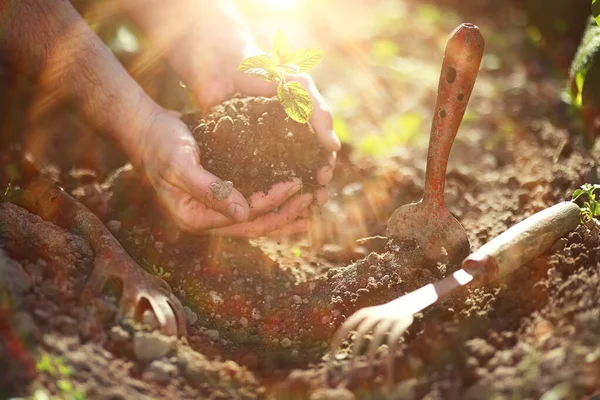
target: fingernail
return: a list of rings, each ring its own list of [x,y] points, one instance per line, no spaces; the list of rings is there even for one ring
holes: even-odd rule
[[[331,130],[328,132],[331,139],[332,145],[331,151],[338,151],[341,147],[341,142],[339,138],[337,136],[334,130]]]
[[[295,183],[288,191],[288,196],[291,196],[296,193],[301,189],[303,185],[301,180],[296,178],[291,181]]]
[[[236,203],[233,203],[228,206],[227,212],[230,218],[236,222],[243,222],[244,220],[244,209],[241,205]]]

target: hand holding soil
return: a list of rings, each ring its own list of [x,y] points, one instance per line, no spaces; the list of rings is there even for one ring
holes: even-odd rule
[[[67,2],[47,4],[37,0],[26,0],[10,9],[6,19],[17,22],[5,27],[0,47],[4,60],[36,82],[36,96],[29,120],[33,127],[40,115],[61,102],[71,102],[77,112],[98,131],[110,136],[150,181],[164,205],[181,228],[194,232],[241,223],[262,216],[263,220],[255,220],[247,226],[242,225],[218,233],[249,236],[270,233],[297,219],[312,198],[311,194],[285,201],[301,189],[301,182],[294,180],[273,186],[270,191],[250,196],[247,200],[234,188],[226,199],[216,200],[209,186],[222,179],[207,172],[202,166],[202,159],[191,133],[181,121],[154,102],[129,75],[72,6]],[[228,98],[236,92],[255,95],[270,95],[275,93],[275,86],[237,72],[237,65],[245,56],[258,51],[249,31],[231,2],[211,1],[193,3],[181,1],[163,2],[150,0],[142,2],[123,2],[124,7],[147,35],[160,53],[164,53],[203,106],[213,105]],[[323,147],[332,153],[341,145],[332,130],[331,113],[308,76],[289,77],[301,81],[312,95],[314,107],[312,122]],[[331,153],[328,162],[317,174],[319,184],[326,185],[331,179],[335,155]],[[318,203],[327,201],[326,191],[322,190],[315,193]],[[277,214],[270,212],[286,203]],[[303,227],[297,223],[294,229]]]
[[[161,53],[165,52],[170,63],[193,93],[200,106],[205,109],[227,100],[237,92],[248,96],[276,96],[277,84],[237,71],[238,64],[248,56],[261,53],[244,21],[230,1],[215,1],[190,3],[179,1],[168,3],[157,1],[134,2],[125,2],[133,19],[152,40]],[[276,214],[268,212],[282,205],[290,197],[301,189],[298,180],[273,186],[272,191],[249,198],[251,209],[240,198],[235,186],[228,200],[212,201],[210,196],[198,197],[194,195],[185,202],[164,193],[161,197],[181,227],[189,231],[201,231],[211,227],[219,227],[263,216],[261,220],[228,229],[213,231],[220,234],[248,236],[258,236],[278,230],[297,218],[306,209],[312,198],[308,195],[292,200]],[[318,185],[326,186],[332,177],[336,151],[340,149],[340,142],[333,130],[331,110],[317,89],[312,79],[307,74],[289,75],[285,79],[301,83],[309,92],[314,107],[310,122],[322,147],[330,153],[326,162],[316,173]],[[326,190],[320,189],[313,194],[318,204],[325,204],[328,196]],[[229,220],[215,214],[202,211],[191,219],[189,214],[204,208],[212,208],[230,218]],[[305,228],[306,222],[302,221],[288,228],[287,232]],[[228,207],[236,208],[240,214],[239,219],[226,211]],[[200,191],[206,195],[206,182],[202,180],[204,186]],[[197,200],[204,205],[191,206]],[[196,183],[202,178],[196,177]],[[196,189],[188,188],[196,193]]]

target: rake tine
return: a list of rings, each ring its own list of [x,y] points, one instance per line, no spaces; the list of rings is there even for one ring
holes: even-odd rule
[[[343,341],[348,335],[350,332],[360,325],[363,320],[368,316],[368,312],[365,312],[365,308],[357,312],[349,317],[342,325],[338,330],[335,335],[332,341],[330,349],[332,355],[336,353]]]
[[[370,364],[374,367],[374,361],[376,352],[379,346],[383,344],[385,335],[389,328],[394,324],[394,320],[384,320],[379,323],[374,329],[373,336],[373,340],[371,341],[367,355],[367,359]]]
[[[352,348],[353,357],[352,358],[352,368],[353,368],[358,357],[358,353],[362,344],[365,335],[381,321],[376,318],[368,318],[362,322],[358,328],[353,341]]]
[[[388,355],[388,367],[387,365],[388,373],[388,384],[390,387],[393,386],[394,374],[394,364],[397,345],[399,340],[402,335],[408,328],[412,324],[413,320],[413,315],[411,314],[400,320],[396,321],[391,331],[389,332],[388,337],[389,352]]]

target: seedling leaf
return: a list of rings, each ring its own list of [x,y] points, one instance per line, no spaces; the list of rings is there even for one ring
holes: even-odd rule
[[[273,44],[273,50],[272,50],[275,63],[279,65],[285,64],[285,62],[282,62],[282,56],[290,52],[289,43],[287,37],[283,31],[283,30],[279,29],[276,33]]]
[[[580,189],[575,190],[572,197],[572,201],[576,200],[583,195],[587,196],[586,202],[585,200],[581,209],[580,219],[582,223],[584,223],[596,217],[600,216],[600,201],[596,200],[596,196],[595,191],[600,189],[600,185],[596,184],[593,185],[588,183],[584,183],[586,184],[581,185]]]
[[[300,68],[296,65],[292,64],[288,64],[286,65],[282,65],[281,67],[284,71],[285,72],[292,74],[299,74],[300,72]]]
[[[297,74],[307,71],[317,65],[323,59],[323,53],[318,49],[307,48],[294,51],[290,51],[287,37],[282,30],[278,30],[273,43],[273,55],[264,54],[247,58],[238,66],[238,71],[255,75],[269,81],[274,81],[278,82],[277,96],[287,115],[295,121],[305,124],[310,119],[312,112],[312,103],[309,93],[299,82],[286,82],[286,73]]]
[[[284,108],[288,116],[297,122],[302,123],[308,122],[312,113],[312,101],[308,92],[299,82],[289,82],[285,84],[281,84],[278,86],[277,97]]]
[[[317,49],[311,48],[304,48],[292,52],[286,53],[281,61],[281,64],[288,65],[296,65],[300,72],[304,72],[314,67],[320,63],[323,58],[323,52]]]
[[[593,18],[590,18],[581,41],[571,65],[567,90],[572,103],[577,107],[582,107],[582,93],[585,81],[586,74],[592,66],[596,57],[600,51],[600,28]]]
[[[600,216],[600,202],[594,202],[591,208],[593,216],[595,217]]]
[[[263,55],[252,56],[247,58],[239,65],[238,70],[239,72],[243,72],[258,76],[266,80],[271,81],[275,80],[277,76],[277,65],[273,59],[268,55],[265,54]]]
[[[71,383],[67,380],[63,379],[59,379],[56,383],[58,388],[62,391],[65,392],[69,393],[73,391],[73,387]]]
[[[600,1],[598,0],[592,0],[591,8],[592,12],[592,14],[597,24],[600,26]]]
[[[584,190],[580,189],[576,189],[578,190],[575,190],[572,197],[572,201],[574,201],[578,199],[584,192]]]

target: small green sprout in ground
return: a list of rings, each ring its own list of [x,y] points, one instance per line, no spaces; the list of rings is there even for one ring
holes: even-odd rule
[[[281,29],[276,34],[274,41],[272,54],[263,54],[246,58],[238,67],[238,71],[258,76],[268,81],[278,82],[277,96],[287,115],[295,121],[301,123],[308,122],[312,114],[312,101],[308,91],[299,82],[286,82],[286,73],[293,74],[303,73],[316,66],[323,59],[323,54],[320,50],[312,48],[305,48],[293,51],[289,49],[288,39]]]
[[[301,250],[298,246],[292,248],[292,254],[296,257],[302,256],[301,255]]]
[[[585,201],[583,206],[581,210],[581,214],[580,218],[582,223],[589,221],[596,217],[600,216],[600,201],[596,200],[595,191],[600,188],[600,184],[593,184],[586,183],[581,186],[580,189],[575,190],[572,197],[572,201],[575,201],[582,196],[585,195],[587,196],[587,201]]]
[[[583,99],[582,95],[586,76],[600,52],[600,0],[591,0],[592,15],[588,20],[584,33],[571,65],[565,99],[577,108],[581,108],[583,104]]]
[[[159,277],[163,278],[167,278],[171,276],[170,272],[165,272],[163,268],[154,264],[152,264],[152,268],[153,274]]]
[[[41,373],[47,373],[52,376],[71,376],[72,370],[66,365],[65,365],[63,357],[54,357],[46,353],[44,353],[36,365],[36,370]]]
[[[55,357],[44,352],[36,364],[36,370],[40,373],[45,373],[56,379],[55,383],[62,396],[57,398],[72,400],[84,400],[85,398],[84,393],[75,389],[75,388],[69,379],[72,373],[72,369],[64,363],[64,357]],[[54,399],[57,397],[51,397],[44,389],[38,388],[31,397],[36,400],[49,399]]]

